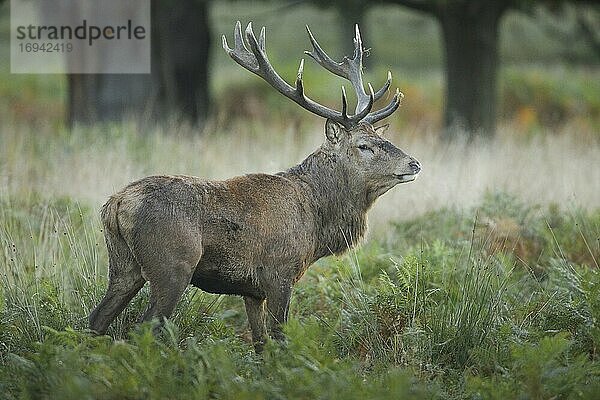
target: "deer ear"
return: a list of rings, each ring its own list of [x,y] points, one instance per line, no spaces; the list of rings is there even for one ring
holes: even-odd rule
[[[343,126],[333,120],[327,119],[326,124],[325,132],[327,140],[331,143],[335,144],[339,143],[342,139],[342,135],[344,134],[345,130]]]
[[[374,128],[376,133],[379,135],[384,135],[388,129],[389,127],[389,123],[388,123],[381,126],[377,127]]]

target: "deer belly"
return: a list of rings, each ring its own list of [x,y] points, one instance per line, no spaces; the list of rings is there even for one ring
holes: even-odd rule
[[[219,268],[200,263],[193,275],[190,283],[194,286],[199,288],[209,293],[233,295],[248,296],[260,298],[264,297],[264,293],[260,288],[257,281],[251,276],[235,269],[227,268]]]

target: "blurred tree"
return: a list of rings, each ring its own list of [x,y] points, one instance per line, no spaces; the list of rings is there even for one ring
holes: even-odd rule
[[[550,37],[564,45],[563,58],[567,61],[581,62],[585,63],[591,61],[597,63],[600,59],[600,4],[559,4],[554,7],[548,7],[543,12],[537,11],[535,16],[538,23]],[[583,58],[581,53],[577,52],[582,48],[587,49],[586,54]]]
[[[152,31],[152,73],[148,75],[136,74],[68,74],[68,119],[70,124],[81,122],[86,123],[108,120],[116,120],[129,116],[152,120],[159,120],[171,117],[181,117],[194,123],[202,123],[206,118],[209,104],[208,65],[211,41],[210,34],[208,0],[152,0]]]
[[[531,10],[535,4],[543,4],[553,7],[565,2],[595,3],[594,1],[576,0],[379,0],[385,2],[399,4],[430,15],[439,21],[443,38],[446,76],[444,124],[446,137],[452,137],[458,132],[465,131],[471,138],[478,133],[488,136],[494,135],[496,122],[497,84],[499,28],[501,17],[510,9]]]
[[[445,109],[444,113],[445,137],[452,137],[458,132],[466,132],[470,138],[478,132],[490,136],[495,133],[496,106],[497,100],[496,88],[498,61],[499,23],[501,18],[510,7],[516,4],[517,0],[384,0],[430,14],[440,22],[444,48],[446,80],[445,89]]]

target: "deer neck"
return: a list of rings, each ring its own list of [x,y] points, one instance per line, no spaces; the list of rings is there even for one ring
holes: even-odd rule
[[[297,166],[290,169],[285,174],[300,181],[309,200],[314,215],[316,235],[315,248],[315,260],[324,256],[335,254],[341,254],[361,241],[367,229],[367,219],[366,214],[370,205],[365,187],[360,185],[347,167],[339,160],[337,155],[327,153],[321,150],[317,150]]]

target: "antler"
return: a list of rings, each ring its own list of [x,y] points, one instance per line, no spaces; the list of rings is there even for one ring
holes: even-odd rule
[[[347,111],[347,98],[344,86],[342,86],[342,112],[333,110],[318,103],[309,98],[304,93],[303,78],[304,58],[300,63],[294,88],[278,75],[269,62],[265,48],[265,27],[262,28],[257,41],[250,22],[245,30],[246,40],[250,49],[246,45],[241,33],[241,23],[237,20],[234,31],[234,49],[229,48],[225,35],[222,36],[223,48],[236,62],[246,69],[262,78],[282,94],[309,111],[342,124],[347,127],[352,127],[363,121],[367,122],[372,124],[392,114],[398,107],[403,96],[397,89],[391,102],[385,108],[371,113],[373,103],[382,97],[389,88],[391,83],[391,72],[388,71],[388,78],[382,88],[375,92],[369,82],[369,93],[365,93],[362,77],[362,60],[364,53],[358,25],[356,25],[356,34],[354,40],[355,49],[353,58],[344,57],[343,62],[336,62],[325,53],[306,26],[314,51],[305,53],[310,56],[322,66],[332,73],[350,81],[356,93],[358,100],[354,115],[348,116]]]

